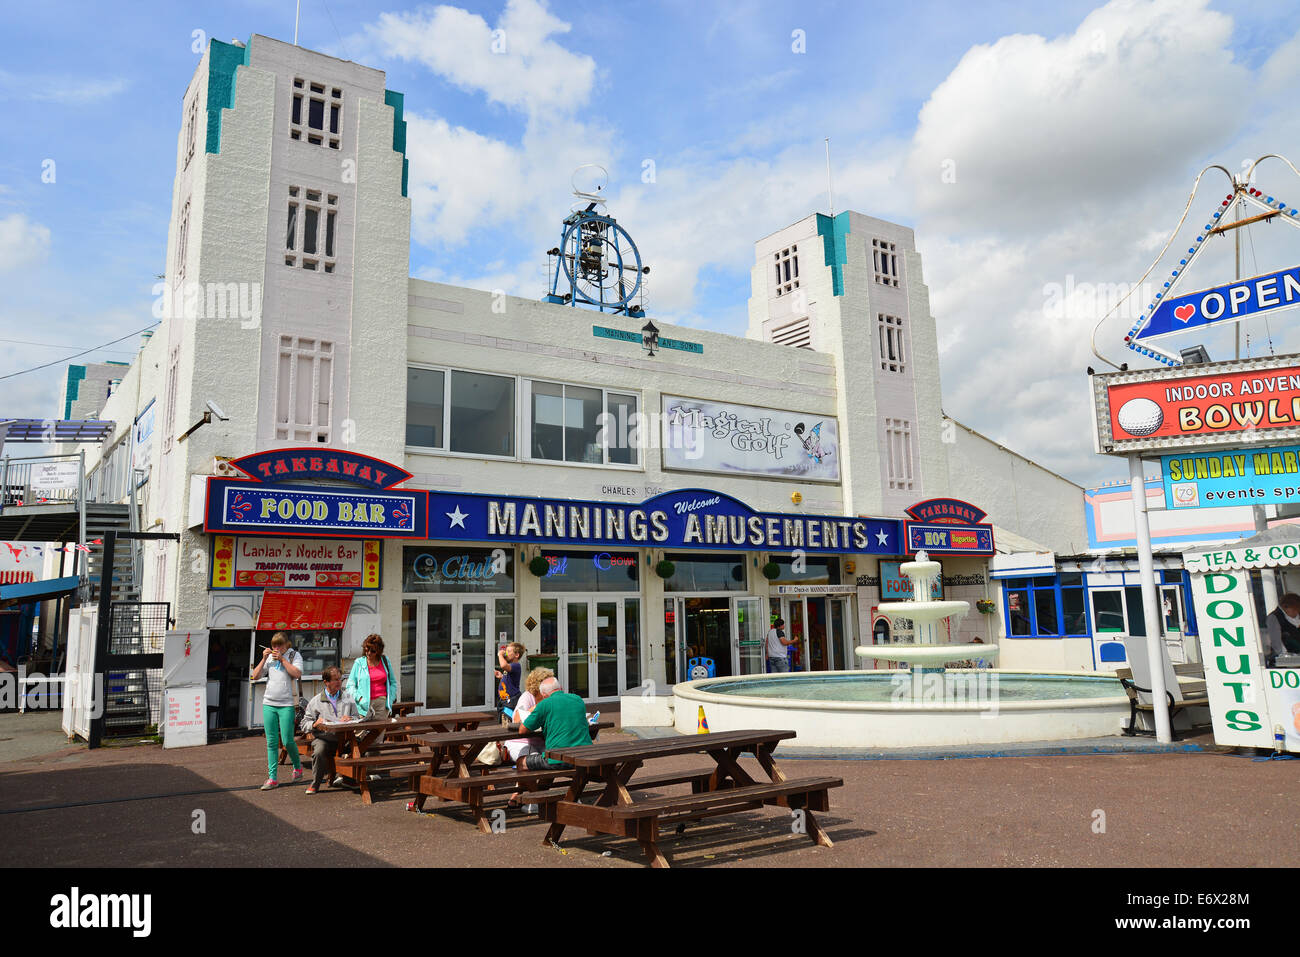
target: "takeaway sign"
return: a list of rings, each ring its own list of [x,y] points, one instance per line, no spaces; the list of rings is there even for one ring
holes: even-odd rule
[[[1190,365],[1174,370],[1162,369],[1098,374],[1091,377],[1096,418],[1096,451],[1114,453],[1190,446],[1239,446],[1267,440],[1300,439],[1300,357],[1293,355],[1264,359]]]
[[[1259,315],[1294,308],[1300,304],[1300,266],[1166,299],[1153,312],[1149,320],[1132,338],[1139,340],[1149,340],[1179,333],[1195,328],[1240,321]]]

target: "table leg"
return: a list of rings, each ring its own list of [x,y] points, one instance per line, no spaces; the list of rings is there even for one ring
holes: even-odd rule
[[[774,744],[758,745],[755,751],[758,761],[773,783],[785,783],[786,777],[776,765],[773,756]]]
[[[804,818],[807,834],[812,839],[813,843],[828,848],[833,847],[833,842],[817,822],[812,811],[804,808]]]
[[[740,748],[728,748],[717,750],[711,750],[707,753],[714,759],[718,766],[710,781],[710,790],[719,790],[724,782],[729,778],[733,781],[736,787],[750,786],[756,783],[750,775],[738,766],[737,757],[747,749]]]
[[[579,802],[586,785],[588,773],[586,768],[577,768],[573,772],[574,776],[564,800],[575,802]],[[542,842],[544,846],[558,842],[566,826],[558,820],[558,812],[556,818],[550,825]]]
[[[668,869],[669,864],[666,858],[660,850],[657,843],[658,831],[658,823],[657,818],[649,818],[638,821],[637,838],[639,844],[649,860],[652,868]]]

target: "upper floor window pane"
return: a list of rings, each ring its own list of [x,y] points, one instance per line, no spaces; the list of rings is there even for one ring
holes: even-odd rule
[[[408,367],[406,445],[445,449],[444,432],[444,408],[445,372]]]
[[[450,375],[450,450],[456,452],[500,456],[514,456],[514,428],[515,418],[514,395],[515,380],[506,377],[467,372],[453,371]]]

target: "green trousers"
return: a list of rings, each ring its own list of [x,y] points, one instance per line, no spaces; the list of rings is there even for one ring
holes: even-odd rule
[[[279,706],[263,705],[264,729],[267,743],[269,779],[276,780],[278,776],[278,754],[281,743],[286,747],[294,769],[298,771],[301,767],[301,760],[294,736],[294,726],[295,708],[291,706]]]

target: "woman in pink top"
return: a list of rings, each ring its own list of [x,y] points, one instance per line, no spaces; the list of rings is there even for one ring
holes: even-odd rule
[[[370,634],[362,643],[363,656],[357,659],[353,664],[347,680],[347,688],[357,703],[364,720],[384,719],[391,716],[391,709],[399,694],[399,683],[384,650],[384,641],[379,634]]]

